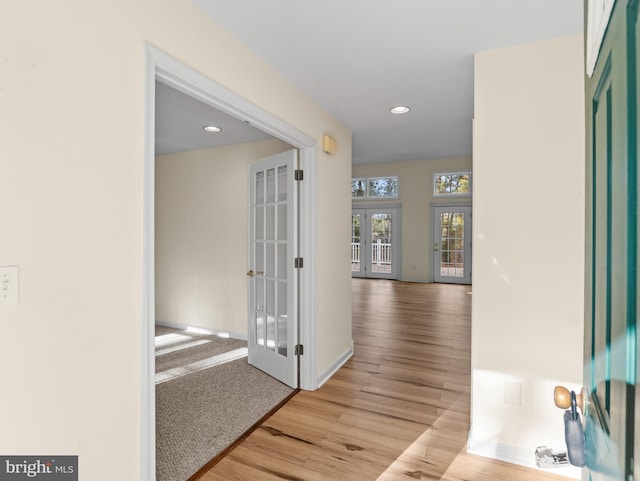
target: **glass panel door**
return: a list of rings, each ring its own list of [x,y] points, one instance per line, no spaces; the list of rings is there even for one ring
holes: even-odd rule
[[[351,266],[352,276],[361,277],[365,275],[365,266],[364,259],[362,255],[364,242],[363,236],[365,232],[361,232],[361,229],[364,224],[365,210],[361,209],[353,209],[352,213],[351,244]]]
[[[372,213],[369,217],[370,222],[369,226],[370,230],[370,250],[371,268],[370,272],[374,274],[390,274],[393,270],[392,247],[392,213]]]
[[[351,263],[352,277],[370,277],[394,279],[400,278],[400,244],[399,240],[400,230],[400,208],[389,208],[385,209],[352,209],[352,218]]]
[[[297,337],[297,286],[294,259],[297,248],[296,242],[297,220],[295,199],[297,195],[293,174],[297,161],[297,151],[292,150],[266,158],[251,165],[249,269],[247,273],[249,284],[249,337],[248,341],[249,363],[292,387],[297,387],[297,361],[294,351],[294,343]]]
[[[459,207],[434,207],[434,241],[433,245],[434,277],[434,282],[471,284],[471,206],[461,206]]]

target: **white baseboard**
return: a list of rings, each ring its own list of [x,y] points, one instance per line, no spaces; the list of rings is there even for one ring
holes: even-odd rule
[[[316,388],[317,389],[319,388],[352,357],[354,352],[354,344],[352,339],[350,347],[319,377]]]
[[[221,337],[226,337],[239,340],[248,341],[248,336],[244,333],[235,333],[227,331],[207,328],[202,328],[198,326],[191,326],[175,323],[167,322],[156,320],[155,324],[166,327],[177,329],[185,330],[189,328],[195,328],[200,329],[205,333],[213,335],[217,335]]]
[[[472,431],[470,432],[467,444],[467,451],[468,453],[523,466],[548,473],[577,479],[581,479],[582,469],[574,466],[569,466],[557,468],[540,469],[535,462],[535,446],[530,450],[519,447],[492,442],[483,441],[477,442],[473,439]]]

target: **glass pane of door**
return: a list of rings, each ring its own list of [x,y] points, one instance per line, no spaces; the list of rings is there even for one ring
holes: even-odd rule
[[[374,213],[370,215],[370,235],[371,273],[381,273],[390,274],[393,268],[392,261],[392,217],[391,213]]]
[[[361,236],[361,230],[364,220],[364,211],[354,209],[352,212],[351,245],[351,267],[352,275],[356,275],[363,274],[364,270],[363,259],[361,255],[362,253],[363,238]]]
[[[470,268],[470,231],[470,217],[471,209],[468,205],[459,207],[435,207],[434,212],[434,282],[461,283],[471,283]]]

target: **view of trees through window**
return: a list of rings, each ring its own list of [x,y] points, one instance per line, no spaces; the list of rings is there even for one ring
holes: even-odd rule
[[[368,197],[382,198],[385,197],[398,197],[398,192],[397,187],[398,181],[397,177],[386,177],[384,178],[374,178],[368,179]]]
[[[352,198],[358,198],[365,197],[366,179],[352,179]]]
[[[398,176],[390,176],[388,177],[364,178],[352,179],[352,198],[398,198]]]
[[[458,173],[440,173],[434,174],[434,195],[471,195],[471,187],[470,180],[471,176],[470,172],[462,172]]]

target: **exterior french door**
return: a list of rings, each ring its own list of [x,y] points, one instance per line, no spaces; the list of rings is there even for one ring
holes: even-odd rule
[[[378,209],[352,209],[351,267],[353,277],[362,277],[396,279],[400,277],[400,268],[399,264],[400,254],[400,210],[396,208],[380,208]]]
[[[294,172],[297,166],[297,150],[291,150],[256,162],[250,166],[250,214],[248,292],[249,303],[248,322],[248,362],[252,365],[292,387],[298,387],[298,364],[295,349],[298,333],[297,303],[298,297],[297,270],[293,267],[297,250],[297,184],[294,179]]]
[[[445,283],[471,284],[471,206],[439,207],[434,207],[433,224],[434,239],[433,247],[434,282]]]

